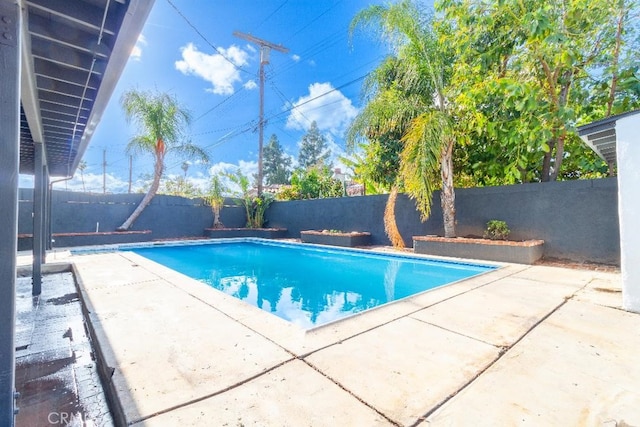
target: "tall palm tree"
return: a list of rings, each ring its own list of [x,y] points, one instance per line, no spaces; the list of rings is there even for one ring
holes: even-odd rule
[[[127,146],[127,152],[132,154],[149,153],[153,155],[154,161],[154,171],[152,183],[147,193],[137,207],[129,217],[117,230],[122,231],[128,230],[141,213],[149,204],[157,192],[164,169],[166,156],[171,152],[189,158],[197,158],[208,162],[208,154],[199,147],[184,139],[183,133],[184,129],[190,122],[190,116],[187,110],[181,107],[173,96],[168,94],[129,90],[120,99],[128,122],[134,121],[139,126],[141,133],[131,139]]]
[[[351,23],[352,32],[358,26],[368,26],[376,30],[380,37],[390,42],[394,52],[391,61],[393,79],[383,83],[379,82],[368,87],[370,100],[354,123],[355,129],[350,133],[366,138],[372,133],[379,137],[389,133],[401,132],[403,147],[400,157],[399,181],[409,196],[415,200],[423,221],[430,216],[432,192],[441,187],[441,204],[443,212],[444,231],[445,237],[455,237],[455,194],[453,185],[454,107],[447,98],[453,61],[447,48],[439,43],[437,34],[432,21],[417,4],[409,0],[405,0],[396,4],[371,6],[358,13]],[[390,62],[386,61],[379,67],[390,67]]]

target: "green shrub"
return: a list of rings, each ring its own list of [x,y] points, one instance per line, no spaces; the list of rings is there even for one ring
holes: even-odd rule
[[[484,232],[484,237],[493,240],[506,240],[510,234],[510,230],[507,225],[506,221],[496,220],[491,220],[487,222],[485,231]]]

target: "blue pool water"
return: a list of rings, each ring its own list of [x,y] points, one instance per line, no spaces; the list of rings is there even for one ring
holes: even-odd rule
[[[443,285],[489,271],[496,267],[491,266],[423,259],[415,257],[374,254],[362,251],[323,248],[309,245],[275,243],[255,240],[211,244],[155,247],[132,249],[136,253],[207,284],[216,289],[296,324],[306,329],[317,326]]]

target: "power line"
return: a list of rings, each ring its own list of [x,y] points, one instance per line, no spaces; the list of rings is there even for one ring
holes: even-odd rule
[[[224,59],[228,62],[235,68],[240,71],[247,73],[250,73],[244,69],[236,64],[223,53],[222,50],[217,47],[207,39],[189,19],[179,10],[171,0],[167,0],[168,3],[202,39]]]
[[[289,103],[291,107],[269,116],[265,118],[265,122],[271,122],[276,118],[281,116],[299,107],[314,101],[358,82],[367,77],[368,73],[359,77],[305,101],[296,105]],[[243,134],[256,128],[257,124],[255,119],[236,128],[236,131],[231,131],[213,144],[201,148],[206,149],[214,148],[225,143],[239,135]],[[210,131],[197,134],[194,134],[194,136],[217,132],[222,130],[217,130],[215,131]]]
[[[288,1],[289,0],[286,0],[282,3],[272,12],[257,25],[254,29],[256,30],[260,28],[264,23],[274,15],[284,6],[285,6]]]
[[[271,118],[280,116],[304,105],[314,101],[336,91],[338,91],[357,82],[362,80],[367,77],[368,73],[363,75],[344,84],[332,89],[317,96],[295,105],[290,108],[286,109],[271,117]]]
[[[312,24],[330,11],[336,6],[344,0],[338,0],[338,1],[310,21],[293,34],[286,40],[284,41],[286,42],[290,40],[297,35],[306,29]]]
[[[339,42],[347,36],[341,35],[339,30],[319,42],[309,47],[300,54],[305,55],[315,55],[331,47]],[[250,74],[247,70],[239,67],[228,58],[201,33],[197,28],[175,5],[171,0],[166,0],[192,29],[219,54],[226,60],[232,64],[235,68]],[[228,102],[238,97],[240,93],[247,93],[244,86],[238,90],[198,116],[194,121],[195,122],[217,109]],[[329,12],[344,0],[339,0],[306,24],[293,34],[290,38],[298,34]],[[299,64],[295,62],[280,69],[273,69],[273,75],[279,74],[296,66]],[[289,0],[285,0],[270,14],[258,25],[261,25],[281,9]],[[330,39],[335,38],[335,40]]]
[[[231,95],[225,98],[217,104],[212,107],[200,115],[195,119],[194,118],[193,122],[197,121],[203,117],[210,113],[228,101],[235,97],[240,93],[246,89],[243,85],[239,90],[235,92]]]

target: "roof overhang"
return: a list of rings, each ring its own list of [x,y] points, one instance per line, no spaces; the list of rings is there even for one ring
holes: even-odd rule
[[[590,147],[604,160],[609,164],[613,165],[617,163],[616,158],[616,144],[617,140],[616,129],[616,124],[619,119],[636,114],[640,114],[640,110],[636,110],[613,116],[578,127],[578,133],[582,140]]]
[[[20,173],[34,174],[34,143],[43,143],[49,173],[53,176],[72,176],[88,145],[128,60],[155,0],[20,0],[23,15],[22,40],[20,159]]]

